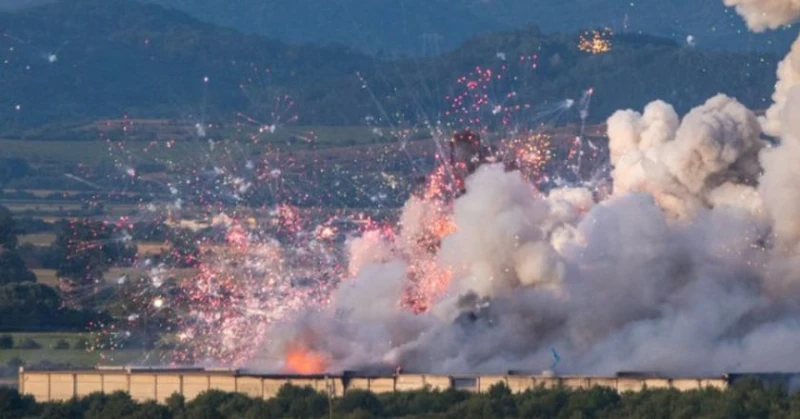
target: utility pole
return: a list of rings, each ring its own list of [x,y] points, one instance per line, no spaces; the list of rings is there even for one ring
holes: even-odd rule
[[[423,49],[422,54],[425,57],[431,56],[432,57],[438,56],[441,52],[441,43],[443,39],[443,36],[437,33],[426,33],[421,36],[423,45]]]
[[[326,392],[328,397],[329,411],[329,419],[333,419],[333,391],[335,391],[334,385],[331,380],[327,373],[325,377],[326,387]]]

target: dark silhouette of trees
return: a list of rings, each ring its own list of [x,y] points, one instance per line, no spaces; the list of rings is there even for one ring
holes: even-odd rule
[[[35,282],[36,278],[35,274],[26,268],[25,263],[17,251],[19,230],[11,212],[5,207],[0,205],[0,286],[11,284],[29,282]]]
[[[80,329],[89,321],[98,315],[66,308],[60,294],[54,289],[46,285],[37,283],[35,274],[28,269],[18,251],[18,228],[10,211],[0,205],[0,330],[33,330]]]
[[[40,411],[40,406],[37,405],[32,397],[28,396],[22,396],[15,390],[4,387],[0,387],[0,417],[5,418],[18,418],[29,417],[36,414]]]
[[[18,243],[17,238],[18,232],[16,224],[13,218],[13,215],[10,210],[4,206],[0,205],[0,247],[3,247],[7,249],[15,249]]]
[[[80,307],[93,307],[101,302],[94,299],[102,297],[99,293],[104,284],[104,273],[112,266],[116,264],[127,264],[136,257],[136,248],[128,236],[111,224],[85,219],[68,223],[58,234],[54,243],[51,247],[58,262],[57,274],[61,282],[61,289],[69,298],[71,304]]]
[[[180,395],[173,395],[162,406],[153,402],[137,403],[127,394],[119,392],[107,395],[96,393],[83,398],[61,403],[34,403],[30,397],[22,397],[14,390],[0,388],[0,417],[87,418],[110,418],[121,419],[144,418],[166,419],[225,418],[397,418],[486,419],[503,418],[551,418],[555,419],[594,418],[662,419],[671,418],[788,418],[800,416],[800,393],[790,394],[785,387],[765,385],[751,379],[744,379],[725,391],[710,389],[682,392],[672,389],[652,389],[621,394],[609,388],[596,388],[577,390],[538,388],[515,394],[502,384],[494,386],[486,393],[476,394],[457,390],[437,391],[426,390],[380,394],[359,390],[349,391],[345,396],[332,399],[311,389],[285,385],[274,398],[267,400],[251,398],[242,394],[208,391],[188,403]]]
[[[28,269],[16,249],[0,249],[0,285],[4,285],[16,283],[31,282],[36,282],[36,275]]]

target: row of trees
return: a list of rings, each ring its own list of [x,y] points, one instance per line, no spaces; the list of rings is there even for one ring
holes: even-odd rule
[[[131,330],[125,339],[127,345],[166,348],[171,344],[159,341],[161,328],[178,319],[170,309],[158,310],[151,315],[139,317],[141,306],[161,295],[170,294],[174,299],[179,291],[175,278],[167,278],[158,286],[150,286],[149,279],[136,276],[129,279],[109,281],[106,274],[111,267],[130,266],[137,261],[136,242],[141,240],[166,243],[167,250],[147,260],[154,266],[164,263],[172,267],[191,267],[198,263],[200,256],[199,239],[215,240],[210,231],[204,235],[184,229],[167,227],[162,223],[138,223],[122,227],[112,224],[90,220],[59,221],[47,229],[56,233],[54,242],[50,246],[19,245],[18,234],[22,232],[40,231],[42,226],[25,219],[20,224],[5,207],[0,206],[0,269],[0,331],[83,330],[98,324],[107,324],[115,319],[124,319]],[[28,266],[55,270],[59,283],[50,285],[40,283]]]
[[[163,406],[152,402],[138,403],[122,392],[106,395],[98,393],[64,403],[37,403],[28,396],[21,396],[14,390],[0,388],[0,417],[82,418],[187,418],[376,418],[380,417],[411,418],[643,418],[789,418],[800,417],[800,394],[789,394],[784,388],[764,386],[754,381],[746,380],[725,391],[711,389],[682,392],[664,389],[621,394],[611,389],[599,387],[585,390],[539,389],[514,394],[502,384],[494,386],[485,394],[475,394],[462,391],[422,391],[375,394],[359,390],[349,391],[344,397],[332,399],[311,389],[285,385],[275,398],[268,400],[256,399],[240,394],[210,391],[189,402],[175,393]]]
[[[0,330],[25,330],[82,329],[92,320],[104,319],[105,315],[90,304],[80,304],[88,301],[84,298],[95,294],[94,289],[102,286],[104,272],[112,264],[135,257],[135,247],[116,238],[113,228],[102,223],[86,222],[65,223],[62,227],[54,244],[40,255],[46,257],[48,263],[56,266],[59,277],[69,285],[60,290],[38,282],[36,276],[27,266],[22,255],[31,256],[30,249],[20,249],[18,237],[20,230],[12,214],[7,208],[0,206]],[[66,291],[67,297],[78,296],[78,304],[69,304],[62,291]]]

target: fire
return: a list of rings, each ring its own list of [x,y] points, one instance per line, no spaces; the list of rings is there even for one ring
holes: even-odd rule
[[[607,28],[602,31],[595,30],[591,32],[585,32],[580,38],[578,45],[579,50],[594,55],[602,54],[611,51],[612,45],[610,38],[613,36],[613,31]]]
[[[300,374],[312,374],[323,373],[327,368],[327,359],[322,353],[309,348],[300,344],[293,344],[288,347],[285,355],[284,368],[286,372]]]

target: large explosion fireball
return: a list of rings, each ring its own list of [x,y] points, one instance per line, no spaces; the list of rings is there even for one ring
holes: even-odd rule
[[[741,370],[798,370],[800,362],[794,353],[800,342],[800,217],[800,170],[800,40],[780,67],[774,103],[762,120],[730,96],[718,95],[681,118],[671,105],[657,100],[640,112],[623,110],[608,118],[608,161],[593,161],[594,168],[612,167],[606,178],[587,181],[581,169],[573,171],[585,181],[547,182],[555,173],[545,173],[555,154],[547,136],[534,132],[518,133],[499,147],[487,147],[478,134],[464,132],[438,147],[438,166],[404,205],[396,223],[361,215],[348,231],[334,221],[310,222],[290,207],[275,209],[271,228],[245,228],[243,220],[233,217],[224,225],[228,244],[205,254],[197,275],[184,281],[178,304],[184,307],[176,329],[185,349],[179,363],[230,364],[264,370],[303,373],[344,370],[377,365],[430,372],[494,372],[512,369],[538,371],[550,367],[552,354],[559,352],[559,371],[604,374],[637,369],[697,374]],[[753,29],[773,28],[800,18],[797,0],[724,0],[744,15]],[[459,103],[475,95],[476,107],[499,109],[484,98],[480,83],[492,81],[492,72],[482,69]],[[578,160],[599,147],[576,138]],[[593,54],[606,51],[602,38],[591,40]],[[478,122],[482,132],[492,131],[482,120]]]

